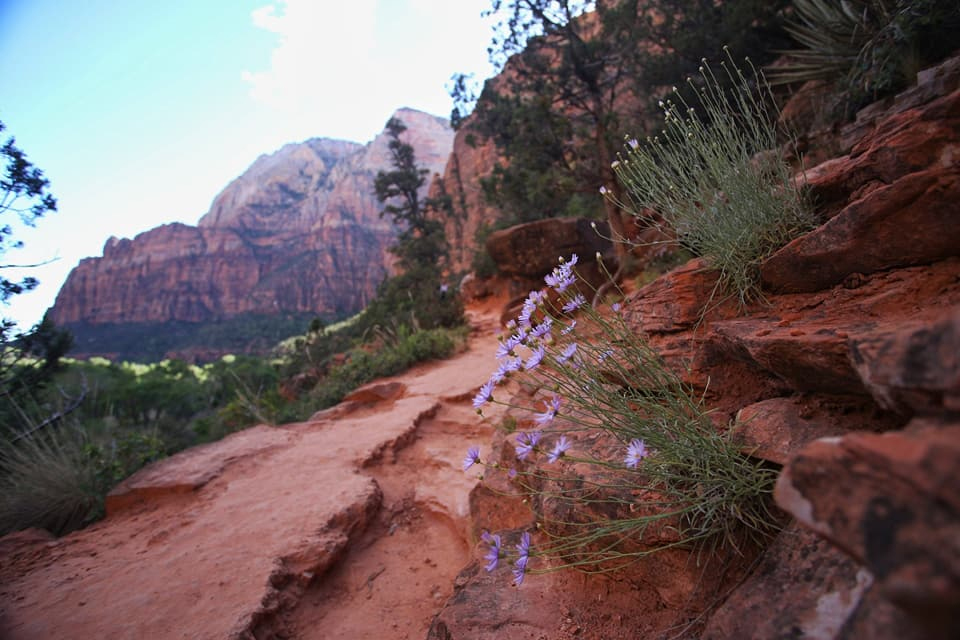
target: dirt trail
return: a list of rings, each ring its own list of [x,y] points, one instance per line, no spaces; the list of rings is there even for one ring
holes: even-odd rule
[[[310,422],[281,428],[255,427],[213,444],[185,451],[134,476],[112,497],[107,520],[53,542],[24,536],[0,549],[0,637],[12,640],[74,638],[423,638],[434,613],[451,594],[453,578],[469,559],[474,541],[469,539],[468,494],[477,478],[462,473],[460,465],[468,443],[489,439],[489,426],[480,423],[469,403],[473,393],[489,373],[495,341],[493,313],[472,313],[475,329],[467,351],[449,360],[420,366],[400,376],[372,384],[373,391]]]

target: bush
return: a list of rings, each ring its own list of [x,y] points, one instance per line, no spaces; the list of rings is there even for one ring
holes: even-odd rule
[[[777,528],[776,520],[768,509],[776,474],[772,469],[741,454],[731,437],[736,425],[722,432],[713,425],[701,397],[661,360],[654,350],[627,326],[616,303],[607,317],[587,305],[583,291],[577,291],[573,270],[576,256],[546,278],[561,299],[554,305],[540,292],[531,293],[514,325],[517,333],[503,340],[497,352],[501,364],[473,401],[479,412],[490,401],[533,413],[537,429],[518,431],[514,439],[517,461],[509,468],[481,459],[479,448],[471,447],[464,462],[465,471],[476,463],[485,464],[489,473],[507,473],[517,491],[535,510],[540,539],[535,546],[528,538],[519,546],[513,573],[520,583],[532,557],[543,555],[552,558],[555,566],[572,566],[601,571],[618,568],[643,556],[674,547],[706,551],[721,548],[741,549],[744,542],[760,541]],[[516,398],[538,398],[534,405],[514,405],[501,399],[496,387],[508,378],[517,378],[527,391]],[[489,535],[491,563],[506,554],[495,537]]]
[[[914,74],[924,66],[940,59],[956,49],[956,33],[960,25],[960,8],[955,0],[862,0],[855,2],[832,0],[794,0],[795,20],[785,28],[802,48],[783,52],[790,56],[791,62],[770,69],[771,84],[783,84],[813,80],[837,81],[846,109],[851,112],[872,101],[900,90],[913,82]]]
[[[721,83],[704,60],[700,87],[691,79],[687,81],[700,103],[702,112],[691,106],[676,89],[662,104],[665,121],[664,132],[643,144],[630,139],[626,153],[615,164],[615,173],[626,190],[629,202],[624,204],[645,225],[659,227],[696,255],[703,256],[711,268],[720,272],[720,286],[726,294],[736,296],[741,306],[760,298],[759,267],[763,259],[814,224],[814,219],[792,179],[793,171],[779,155],[775,115],[762,75],[755,72],[750,80],[731,62],[722,64],[725,80],[733,84],[733,91],[723,91]]]
[[[335,405],[354,389],[374,379],[394,375],[417,363],[433,359],[447,358],[452,355],[465,337],[465,330],[434,329],[412,332],[405,326],[401,326],[394,335],[381,338],[382,344],[373,352],[361,347],[351,351],[345,363],[331,370],[310,395],[309,409],[313,411]]]

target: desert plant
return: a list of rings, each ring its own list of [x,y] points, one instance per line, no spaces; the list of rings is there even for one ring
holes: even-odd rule
[[[29,527],[41,527],[57,535],[80,527],[96,519],[100,514],[106,489],[97,461],[78,434],[50,432],[22,439],[15,444],[7,444],[0,453],[0,534]]]
[[[507,468],[499,462],[483,461],[478,447],[469,448],[463,470],[483,463],[490,473],[507,473],[516,489],[536,510],[539,539],[535,545],[527,536],[516,551],[514,578],[520,583],[532,556],[543,555],[553,559],[553,568],[570,566],[599,571],[612,570],[650,554],[670,548],[684,548],[708,552],[719,547],[740,548],[744,541],[764,537],[776,528],[776,520],[767,509],[776,474],[762,463],[742,454],[732,439],[735,425],[725,430],[715,427],[701,398],[628,326],[616,302],[606,316],[587,304],[572,268],[577,259],[575,255],[546,278],[552,293],[531,292],[514,324],[515,334],[503,338],[497,352],[499,366],[474,399],[474,405],[481,414],[486,403],[498,403],[535,413],[536,430],[519,430],[514,439],[517,462]],[[539,398],[532,404],[515,405],[501,398],[498,385],[513,377],[529,389],[516,398]],[[488,536],[490,569],[507,553],[494,536]]]
[[[811,80],[837,81],[847,107],[854,109],[869,101],[903,88],[911,82],[913,74],[924,64],[938,59],[956,48],[955,32],[960,25],[960,6],[952,0],[793,0],[795,18],[784,27],[801,47],[781,52],[789,56],[788,63],[769,68],[770,84],[786,84]]]
[[[709,266],[719,272],[719,286],[726,294],[736,296],[741,306],[760,298],[759,267],[761,261],[790,240],[814,225],[814,219],[793,179],[793,171],[779,153],[775,109],[762,75],[754,69],[750,78],[731,60],[722,63],[722,78],[718,78],[704,59],[698,83],[692,77],[687,80],[699,107],[692,106],[677,89],[660,102],[664,115],[663,133],[643,143],[631,138],[624,153],[614,164],[615,174],[626,190],[627,206],[643,224],[661,228],[668,237],[675,237],[688,251],[705,258]],[[600,190],[612,199],[610,189]],[[732,90],[723,90],[725,84],[732,86]]]

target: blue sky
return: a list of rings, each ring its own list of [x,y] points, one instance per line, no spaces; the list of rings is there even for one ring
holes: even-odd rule
[[[59,202],[59,212],[16,234],[27,246],[3,255],[3,263],[54,262],[28,272],[42,281],[37,291],[14,297],[0,315],[14,318],[24,327],[36,322],[50,305],[70,269],[83,257],[99,256],[109,236],[129,237],[165,222],[197,223],[218,192],[262,154],[272,152],[286,143],[321,136],[366,142],[379,132],[394,109],[405,106],[448,117],[451,104],[444,85],[459,70],[489,77],[486,49],[490,38],[490,21],[480,17],[490,0],[168,0],[158,3],[129,0],[0,0],[0,118],[29,159],[44,171]]]

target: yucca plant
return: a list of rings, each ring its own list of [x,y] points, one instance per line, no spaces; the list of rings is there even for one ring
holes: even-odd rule
[[[796,83],[812,80],[838,81],[845,98],[854,108],[867,101],[898,90],[910,82],[912,76],[923,64],[935,61],[956,47],[955,31],[960,25],[960,4],[953,0],[793,0],[794,18],[785,27],[801,48],[779,52],[789,56],[790,63],[767,69],[768,82],[773,85]]]

